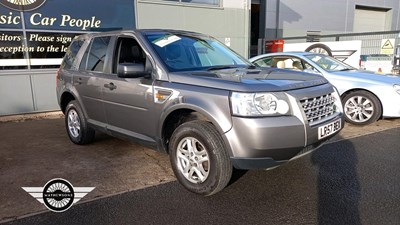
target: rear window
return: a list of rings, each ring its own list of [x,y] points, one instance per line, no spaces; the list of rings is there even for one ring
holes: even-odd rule
[[[63,61],[61,65],[61,68],[66,69],[71,69],[78,53],[84,42],[83,40],[74,40],[70,45],[64,57]]]

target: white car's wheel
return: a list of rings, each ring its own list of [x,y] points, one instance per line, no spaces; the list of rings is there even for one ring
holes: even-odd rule
[[[364,125],[372,123],[378,120],[381,116],[382,112],[382,108],[380,102],[375,95],[365,91],[357,91],[349,93],[343,99],[345,118],[347,122],[357,125]]]

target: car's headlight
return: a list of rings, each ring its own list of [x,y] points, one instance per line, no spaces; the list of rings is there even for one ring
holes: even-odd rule
[[[400,85],[398,84],[396,84],[392,86],[394,87],[394,88],[397,93],[400,94]]]
[[[252,117],[261,116],[267,116],[290,115],[290,110],[289,101],[287,97],[284,93],[243,93],[233,92],[231,96],[232,111],[233,115],[240,116],[254,116]]]

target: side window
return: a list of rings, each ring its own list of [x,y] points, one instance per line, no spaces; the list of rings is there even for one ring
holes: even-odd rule
[[[107,50],[108,45],[110,41],[110,37],[98,37],[94,38],[91,45],[90,50],[88,54],[86,66],[86,70],[91,71],[103,72],[105,61]]]
[[[290,69],[298,71],[303,71],[304,69],[303,65],[300,59],[298,58],[292,58],[290,59],[291,61],[289,66],[289,70]]]
[[[283,69],[287,69],[299,71],[303,71],[303,65],[300,59],[296,57],[284,56],[278,56],[280,57],[276,57],[271,60],[271,67]]]
[[[84,42],[83,40],[74,40],[69,47],[64,57],[63,61],[61,65],[61,68],[66,69],[71,69],[72,66],[76,58],[77,54],[82,46]]]
[[[272,59],[270,58],[264,58],[260,59],[254,62],[255,65],[261,67],[272,67]]]
[[[115,55],[114,60],[113,71],[114,75],[117,71],[118,64],[125,63],[130,63],[141,64],[145,65],[146,59],[145,53],[144,52],[136,40],[132,38],[122,37],[120,38],[119,38],[117,42],[117,46],[115,50]]]
[[[287,65],[285,65],[289,62],[287,62],[288,58],[284,57],[286,58],[278,57],[276,57],[271,60],[271,67],[275,68],[286,69],[287,67]]]

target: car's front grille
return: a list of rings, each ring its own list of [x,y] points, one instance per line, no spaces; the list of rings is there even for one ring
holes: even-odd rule
[[[334,114],[335,112],[335,101],[336,101],[335,97],[331,94],[321,96],[302,100],[300,102],[310,125],[317,123],[317,122],[326,118]]]

